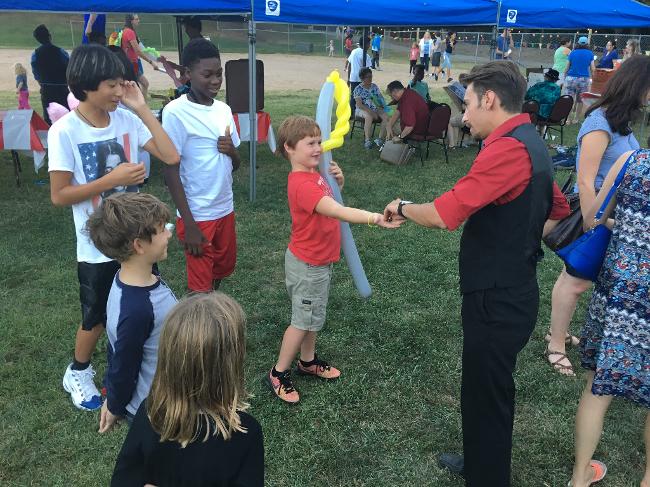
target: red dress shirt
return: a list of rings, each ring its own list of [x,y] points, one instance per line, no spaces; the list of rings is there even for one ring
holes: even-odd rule
[[[455,230],[474,213],[491,203],[498,205],[508,203],[521,195],[529,184],[532,173],[532,162],[524,144],[512,137],[506,137],[505,135],[524,123],[530,123],[529,114],[519,114],[500,125],[484,140],[482,149],[477,156],[469,172],[450,190],[434,200],[434,205],[444,223],[449,230]],[[565,197],[554,181],[553,186],[553,202],[549,219],[558,220],[568,216],[570,210]]]

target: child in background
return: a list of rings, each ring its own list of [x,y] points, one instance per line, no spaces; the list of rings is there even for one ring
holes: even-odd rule
[[[73,51],[67,70],[67,84],[79,103],[76,109],[57,120],[48,131],[48,158],[52,202],[56,206],[71,206],[75,225],[77,245],[77,274],[79,279],[82,322],[77,331],[73,360],[66,370],[63,380],[63,388],[70,394],[74,405],[83,410],[96,410],[102,406],[101,397],[93,381],[95,373],[90,363],[93,352],[106,324],[106,303],[119,263],[101,253],[83,230],[90,214],[101,204],[102,195],[118,187],[123,191],[127,188],[142,183],[145,176],[145,166],[138,161],[138,148],[142,148],[167,164],[178,164],[178,153],[147,105],[142,94],[135,83],[123,81],[124,67],[117,57],[105,47],[93,44],[84,44]],[[114,143],[121,144],[127,162],[120,163],[110,172],[100,171],[99,149]],[[117,107],[120,102],[133,111]]]
[[[262,430],[258,422],[246,412],[248,395],[244,386],[244,363],[246,342],[244,313],[238,303],[223,293],[205,293],[191,296],[181,301],[167,316],[160,336],[157,367],[149,396],[140,406],[118,456],[111,483],[114,487],[153,485],[180,485],[197,487],[221,486],[264,487],[264,454]]]
[[[420,52],[419,48],[418,43],[414,42],[410,50],[409,61],[410,59],[410,65],[409,74],[410,74],[414,73],[414,69],[417,64],[418,61],[420,56]]]
[[[333,57],[334,53],[334,41],[332,40],[329,41],[328,50],[328,55],[329,57]]]
[[[18,96],[18,109],[31,109],[31,106],[29,104],[29,92],[27,82],[27,72],[25,68],[22,64],[16,63],[14,67],[15,68],[16,82],[16,92]]]
[[[321,152],[321,131],[315,121],[305,116],[292,116],[283,121],[278,132],[278,152],[290,162],[292,169],[288,177],[288,199],[292,222],[291,240],[285,254],[285,279],[292,306],[291,323],[285,331],[277,363],[266,376],[266,381],[276,396],[287,403],[299,402],[299,395],[292,383],[290,368],[298,352],[300,356],[296,369],[297,374],[312,376],[330,380],[340,377],[340,371],[318,357],[315,352],[317,333],[324,327],[333,263],[340,259],[340,221],[396,228],[401,222],[387,222],[381,214],[340,205],[333,197],[331,189],[318,171]],[[344,176],[339,166],[332,161],[330,172],[342,190],[344,182]]]
[[[163,111],[163,126],[181,155],[181,165],[165,168],[165,178],[171,194],[178,210],[177,233],[179,240],[184,243],[186,260],[187,284],[190,291],[205,292],[218,289],[221,281],[233,273],[236,262],[236,239],[234,206],[232,186],[233,180],[232,172],[239,167],[240,159],[237,148],[240,142],[230,107],[224,103],[214,99],[222,85],[223,73],[218,49],[210,42],[202,38],[191,40],[183,50],[182,60],[191,84],[189,92],[170,102]]]
[[[172,215],[166,205],[152,195],[141,193],[118,193],[103,200],[102,204],[88,219],[86,227],[91,239],[99,251],[120,263],[121,268],[115,276],[108,296],[106,327],[109,342],[107,348],[107,368],[104,381],[107,395],[100,414],[99,433],[106,433],[121,418],[133,419],[142,401],[148,395],[156,368],[159,338],[164,319],[177,302],[173,293],[160,278],[152,273],[152,266],[167,258],[167,248],[171,233],[165,226]]]

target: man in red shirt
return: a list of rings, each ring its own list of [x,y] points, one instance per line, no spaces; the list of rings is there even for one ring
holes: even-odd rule
[[[515,390],[513,376],[518,352],[525,346],[536,323],[539,301],[535,267],[542,254],[540,242],[543,232],[569,213],[568,204],[553,180],[550,155],[527,114],[520,114],[527,83],[514,63],[500,61],[474,67],[466,78],[465,111],[463,121],[470,129],[473,136],[483,140],[483,147],[469,171],[452,189],[429,203],[415,204],[399,199],[387,204],[385,218],[408,219],[423,226],[454,230],[465,222],[460,246],[459,261],[463,338],[461,401],[464,457],[445,453],[440,458],[441,465],[465,477],[467,487],[509,487]]]
[[[429,120],[429,108],[426,102],[420,94],[413,90],[405,88],[400,81],[393,81],[388,84],[387,89],[392,99],[397,102],[398,108],[391,118],[388,125],[389,137],[393,136],[392,129],[399,116],[401,130],[397,137],[400,139],[407,139],[410,134],[424,135],[427,131]]]

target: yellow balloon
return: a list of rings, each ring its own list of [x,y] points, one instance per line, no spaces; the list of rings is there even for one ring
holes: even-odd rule
[[[344,138],[350,129],[349,121],[351,113],[349,100],[350,92],[348,85],[340,76],[338,71],[334,69],[325,80],[334,84],[334,99],[337,103],[335,128],[330,134],[330,138],[321,144],[322,150],[324,152],[343,146]]]

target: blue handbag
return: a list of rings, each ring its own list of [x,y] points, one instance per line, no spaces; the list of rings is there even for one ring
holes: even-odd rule
[[[586,232],[580,237],[570,244],[558,250],[556,254],[564,261],[566,265],[572,267],[579,277],[596,282],[597,278],[603,263],[612,232],[605,224],[602,223],[595,226]],[[602,217],[606,209],[617,190],[625,174],[627,168],[632,159],[636,156],[637,152],[635,150],[628,158],[620,170],[615,181],[598,211],[595,216],[595,222],[599,221]]]

